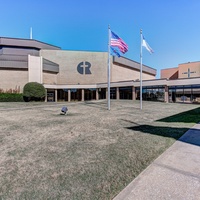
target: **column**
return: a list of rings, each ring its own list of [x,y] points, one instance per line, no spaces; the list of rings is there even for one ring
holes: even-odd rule
[[[164,100],[166,103],[169,103],[169,90],[168,86],[165,86]]]
[[[136,87],[132,86],[132,100],[136,100],[136,95],[135,88]]]
[[[119,100],[120,98],[119,91],[119,87],[116,87],[116,99]]]
[[[57,102],[57,89],[55,89],[55,102]]]
[[[47,89],[45,89],[45,102],[47,102]]]
[[[72,90],[68,89],[68,102],[72,101],[71,100],[71,91]]]
[[[106,88],[106,99],[108,99],[108,88]]]
[[[100,89],[96,88],[96,100],[99,100],[99,90]]]
[[[82,97],[81,101],[84,101],[84,89],[82,89]]]

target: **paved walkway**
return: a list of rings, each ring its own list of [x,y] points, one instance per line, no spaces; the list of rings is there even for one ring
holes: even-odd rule
[[[113,200],[200,200],[200,124],[197,124],[189,130],[177,141],[166,151],[160,156],[145,170],[136,178],[123,190]]]

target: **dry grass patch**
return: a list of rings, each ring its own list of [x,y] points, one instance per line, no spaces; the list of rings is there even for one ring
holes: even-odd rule
[[[111,105],[111,111],[106,110],[106,102],[102,101],[97,102],[75,103],[67,103],[69,111],[66,116],[59,114],[63,104],[33,103],[0,103],[0,198],[5,199],[111,199],[116,195],[131,181],[190,127],[195,123],[183,122],[169,122],[164,120],[156,121],[182,112],[197,108],[197,105],[172,104],[145,102],[144,109],[140,111],[139,106],[139,102],[125,101],[113,101]]]

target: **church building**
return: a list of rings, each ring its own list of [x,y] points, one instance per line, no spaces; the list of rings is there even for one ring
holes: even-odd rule
[[[22,93],[24,85],[29,82],[37,82],[43,84],[46,89],[46,101],[60,102],[63,101],[81,101],[105,99],[108,98],[108,86],[107,82],[108,78],[108,52],[80,51],[75,51],[63,50],[59,47],[31,39],[24,39],[0,37],[0,92],[15,92]],[[152,101],[171,102],[200,103],[200,62],[193,62],[189,63],[181,64],[175,68],[165,69],[161,70],[161,79],[156,79],[156,69],[146,65],[142,65],[142,96],[143,100]],[[110,95],[110,99],[119,99],[140,100],[140,63],[123,57],[115,57],[111,56],[111,74],[110,78],[111,82]]]

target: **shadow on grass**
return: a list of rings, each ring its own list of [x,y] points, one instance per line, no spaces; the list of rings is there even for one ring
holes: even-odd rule
[[[156,135],[164,137],[170,137],[176,139],[176,140],[180,138],[188,129],[189,128],[182,128],[166,127],[159,126],[143,125],[139,125],[137,126],[129,127],[126,129],[130,129],[135,131],[139,131],[145,133]]]
[[[135,131],[139,131],[143,133],[156,135],[164,137],[174,138],[176,140],[195,145],[200,146],[200,130],[196,129],[190,129],[188,132],[188,128],[184,128],[166,127],[159,126],[143,125],[140,125],[136,126],[128,127],[126,128]],[[180,136],[187,132],[183,137]]]
[[[174,115],[172,115],[172,116],[157,120],[157,121],[164,122],[176,122],[191,123],[198,123],[200,120],[200,108],[198,108],[191,110],[187,111]]]

